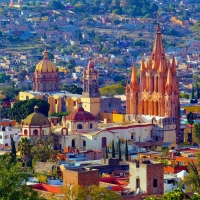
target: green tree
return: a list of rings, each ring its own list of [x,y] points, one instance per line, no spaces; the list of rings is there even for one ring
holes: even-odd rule
[[[67,91],[73,94],[82,94],[83,90],[82,88],[77,86],[78,85],[73,84],[71,85],[63,85],[61,86],[61,90]]]
[[[18,74],[18,78],[20,81],[24,81],[27,74],[27,71],[25,70],[21,70]]]
[[[55,10],[64,10],[65,8],[65,7],[61,2],[57,0],[54,0],[50,2],[49,7]]]
[[[10,76],[5,74],[6,73],[0,73],[0,83],[5,83],[6,81],[10,81]]]
[[[118,83],[119,84],[117,84],[106,86],[102,88],[100,88],[100,92],[102,96],[108,96],[121,95],[125,93],[125,87]]]
[[[50,117],[58,117],[62,118],[63,116],[67,116],[71,113],[68,111],[66,112],[59,112],[50,114]]]
[[[26,173],[21,169],[20,163],[10,162],[11,157],[7,154],[3,155],[0,155],[0,199],[3,200],[44,200],[44,199],[39,197],[37,192],[33,190],[28,186],[27,185],[23,185],[22,182],[27,179]]]
[[[189,99],[189,94],[181,93],[179,95],[180,98],[184,98]]]
[[[200,176],[199,172],[200,168],[200,152],[198,152],[197,154],[196,152],[197,162],[194,163],[192,160],[192,162],[188,162],[188,166],[189,172],[184,178],[184,179],[183,183],[185,184],[188,191],[191,192],[200,192]]]
[[[16,157],[16,153],[15,140],[14,142],[13,137],[10,137],[11,141],[11,156],[12,154],[15,158]]]
[[[38,99],[31,99],[29,100],[19,101],[15,103],[14,103],[13,107],[9,110],[9,114],[8,112],[10,118],[16,120],[18,123],[22,121],[21,120],[26,118],[29,115],[34,112],[34,107],[37,105],[39,107],[39,111],[46,116],[48,116],[49,108],[50,106],[48,102],[44,100]]]
[[[31,150],[33,146],[31,143],[31,142],[28,138],[24,138],[22,137],[19,142],[18,145],[18,152],[19,150],[21,157],[22,155],[22,160],[24,164],[25,169],[25,171],[27,167],[27,163],[31,161],[32,157],[31,159]]]
[[[30,73],[34,73],[36,66],[31,66],[29,70]]]
[[[200,33],[200,22],[199,22],[195,24],[191,29],[194,33]]]
[[[3,91],[5,96],[6,96],[8,100],[12,100],[16,98],[16,97],[20,91],[20,89],[11,87],[12,86],[6,86],[8,87],[3,87],[1,90]]]
[[[119,138],[118,149],[118,156],[120,162],[121,160],[121,140]]]
[[[191,112],[190,111],[187,115],[187,120],[188,122],[191,126],[191,135],[192,133],[192,129],[194,122],[196,119],[196,114]]]
[[[32,138],[31,141],[33,145],[31,152],[33,159],[34,162],[38,161],[41,162],[46,162],[51,158],[54,153],[55,155],[54,146],[54,136],[51,134],[47,136],[43,136],[38,139],[36,138]]]
[[[125,79],[126,78],[122,75],[115,75],[113,79],[115,82],[118,82]]]
[[[200,123],[196,124],[194,126],[194,131],[195,135],[199,142],[200,142]]]
[[[108,148],[106,146],[105,153],[105,157],[107,160],[108,156]]]
[[[112,140],[112,158],[115,158],[115,151],[114,140]]]
[[[129,160],[128,157],[128,146],[127,141],[126,139],[125,146],[125,160],[128,161]]]

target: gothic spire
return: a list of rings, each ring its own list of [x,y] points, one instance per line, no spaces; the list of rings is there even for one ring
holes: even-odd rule
[[[171,94],[173,90],[173,84],[172,80],[174,80],[172,78],[171,67],[168,67],[167,79],[166,83],[165,90],[167,94]]]
[[[163,45],[161,31],[160,25],[158,22],[156,29],[156,34],[155,38],[154,43],[152,54],[152,60],[154,63],[153,65],[156,70],[159,66],[161,60],[164,61],[166,60],[165,55],[165,53]]]
[[[132,90],[133,91],[138,91],[139,89],[138,85],[137,74],[136,67],[133,67],[132,69],[132,73],[131,78],[130,87]]]
[[[145,65],[144,58],[142,58],[141,66],[140,71],[144,71],[145,69]]]
[[[173,55],[172,62],[172,73],[176,73],[176,65],[174,56]]]

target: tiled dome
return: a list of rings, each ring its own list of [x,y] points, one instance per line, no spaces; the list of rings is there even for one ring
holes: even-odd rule
[[[37,72],[57,72],[57,69],[54,63],[49,59],[48,55],[48,51],[44,51],[44,58],[37,64],[36,69]]]
[[[84,110],[82,106],[82,103],[79,103],[79,108],[78,108],[73,112],[69,114],[69,115],[65,117],[65,120],[78,121],[95,121],[96,119],[96,117],[92,114],[91,113]]]

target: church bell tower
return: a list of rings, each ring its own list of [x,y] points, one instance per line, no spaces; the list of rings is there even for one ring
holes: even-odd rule
[[[99,90],[98,79],[99,74],[97,69],[94,68],[94,63],[92,59],[90,59],[86,69],[84,69],[83,76],[83,91],[81,101],[82,101],[84,110],[85,110],[91,113],[96,116],[100,113],[100,99],[101,99]]]

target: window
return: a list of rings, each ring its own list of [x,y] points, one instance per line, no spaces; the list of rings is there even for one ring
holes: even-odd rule
[[[9,139],[8,135],[5,135],[5,139]]]
[[[91,130],[93,128],[93,124],[91,122],[90,127]]]
[[[86,145],[86,141],[83,141],[83,147],[87,146]]]
[[[140,180],[138,176],[136,179],[136,188],[140,188]]]
[[[26,96],[26,100],[29,100],[29,96]]]
[[[178,164],[180,166],[184,166],[184,162],[179,161]]]
[[[10,137],[14,138],[14,134],[11,134]]]
[[[37,136],[38,134],[38,130],[34,129],[36,130],[33,130],[33,135]]]
[[[76,106],[76,101],[73,101],[73,105]]]
[[[27,129],[24,130],[24,135],[27,135],[28,133]]]
[[[42,135],[45,135],[45,133],[43,129],[42,131]]]
[[[2,135],[0,135],[0,139],[2,139]]]
[[[55,99],[55,104],[57,104],[58,100]]]
[[[107,139],[108,138],[104,137],[102,139],[102,146],[103,148],[106,147],[107,143]]]
[[[153,180],[153,187],[156,188],[157,186],[157,179],[155,177]]]
[[[77,127],[77,129],[82,129],[82,124],[78,124]]]

